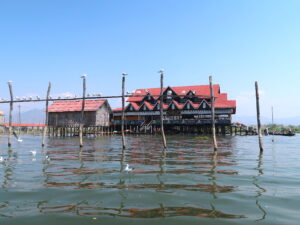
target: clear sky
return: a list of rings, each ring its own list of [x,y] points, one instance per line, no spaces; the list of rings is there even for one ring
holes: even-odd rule
[[[237,99],[237,115],[255,116],[254,81],[258,80],[261,91],[262,116],[270,116],[272,104],[278,117],[290,117],[300,115],[300,75],[300,1],[250,0],[203,1],[199,0],[118,0],[96,1],[56,0],[25,0],[0,0],[0,97],[8,97],[7,81],[12,79],[16,96],[45,95],[48,81],[53,82],[52,94],[72,93],[81,94],[81,81],[80,76],[83,72],[88,74],[87,86],[90,93],[101,93],[105,95],[116,95],[121,93],[121,72],[127,72],[127,90],[131,91],[137,88],[159,87],[159,75],[157,71],[161,68],[165,69],[165,84],[171,86],[208,84],[208,75],[213,75],[214,82],[221,84],[221,91],[227,92],[230,99]],[[111,101],[113,107],[119,106],[116,101]],[[26,105],[25,110],[38,105]]]

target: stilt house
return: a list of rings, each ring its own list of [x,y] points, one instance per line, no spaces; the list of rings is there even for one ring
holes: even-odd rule
[[[79,126],[81,122],[82,100],[78,100],[74,101],[56,101],[51,105],[49,107],[49,119],[48,124],[49,126],[64,127],[74,127]],[[84,123],[83,121],[85,127],[102,126],[106,127],[110,125],[110,119],[111,109],[107,100],[85,100],[84,115]]]
[[[196,85],[196,86],[168,87],[163,89],[163,102],[164,124],[176,126],[182,126],[207,125],[211,124],[211,110],[210,89],[209,85]],[[140,126],[160,125],[160,88],[149,88],[147,89],[137,89],[127,101],[128,103],[124,110],[125,110],[125,125]],[[215,113],[216,125],[231,125],[232,114],[235,114],[236,110],[236,100],[227,100],[227,93],[221,93],[219,84],[212,85],[215,98]],[[120,124],[122,111],[122,108],[113,109],[113,120],[116,125]]]

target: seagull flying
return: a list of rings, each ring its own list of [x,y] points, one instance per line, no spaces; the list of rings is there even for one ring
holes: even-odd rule
[[[33,156],[37,156],[36,155],[37,152],[34,150],[29,151],[31,152]]]

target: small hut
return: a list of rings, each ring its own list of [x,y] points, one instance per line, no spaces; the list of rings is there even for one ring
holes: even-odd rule
[[[77,100],[75,101],[56,101],[51,105],[50,105],[48,110],[49,112],[49,116],[48,125],[58,127],[76,127],[80,125],[81,121],[82,100]],[[108,127],[110,120],[111,109],[107,100],[105,98],[100,100],[85,100],[84,115],[84,120],[83,122],[85,127],[93,127],[97,126]]]

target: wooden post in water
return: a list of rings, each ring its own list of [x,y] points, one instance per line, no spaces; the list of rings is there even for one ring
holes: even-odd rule
[[[127,74],[123,72],[122,75],[122,116],[121,125],[122,141],[122,148],[124,149],[126,148],[126,144],[124,130],[125,113],[125,97],[124,99],[125,91],[125,77]]]
[[[256,101],[257,117],[257,127],[258,131],[259,145],[260,151],[262,154],[263,150],[262,138],[261,129],[260,112],[259,96],[259,93],[258,84],[256,80],[255,84],[256,96]]]
[[[8,83],[10,94],[10,104],[9,119],[9,128],[8,143],[8,147],[11,147],[11,143],[12,127],[12,120],[13,104],[13,94],[12,81],[8,81]]]
[[[43,127],[42,145],[43,148],[45,145],[45,137],[47,132],[48,126],[48,111],[49,99],[51,87],[51,83],[49,81],[48,88],[46,98],[46,102],[45,117],[45,127]]]
[[[273,109],[273,105],[272,108],[272,124],[274,128],[274,120]],[[274,142],[274,137],[275,129],[273,129],[272,138],[272,142]]]
[[[80,147],[83,147],[83,133],[84,117],[84,113],[85,103],[86,87],[86,76],[88,75],[84,74],[80,77],[83,79],[83,96],[82,103],[81,118],[79,130]]]
[[[212,131],[213,141],[214,151],[217,151],[218,148],[217,143],[216,137],[215,120],[215,109],[214,104],[215,100],[214,95],[212,81],[212,76],[209,76],[210,90],[211,106],[211,112],[212,122],[211,127],[212,125]]]
[[[163,116],[163,76],[164,71],[162,68],[159,72],[160,74],[160,85],[161,83],[160,92],[160,118],[161,132],[163,143],[164,148],[167,148],[166,139],[164,131]]]

